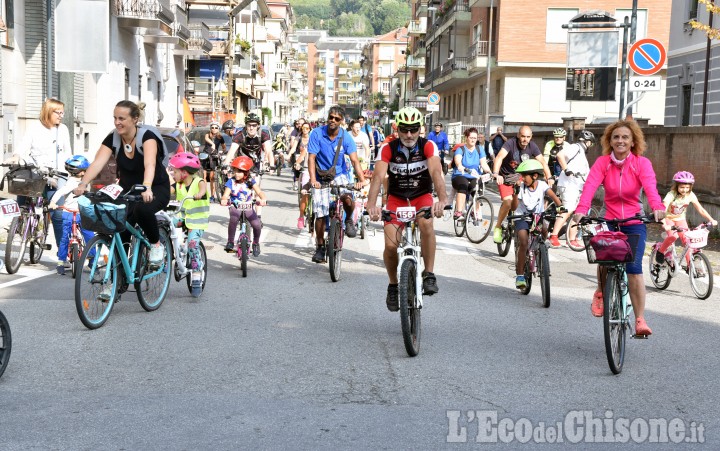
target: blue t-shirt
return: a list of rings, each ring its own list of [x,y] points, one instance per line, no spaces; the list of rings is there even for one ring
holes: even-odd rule
[[[482,173],[482,169],[480,166],[480,158],[486,158],[485,150],[482,147],[476,146],[474,151],[468,150],[466,146],[461,146],[456,149],[453,155],[453,160],[456,155],[462,155],[462,160],[461,162],[463,167],[470,170],[475,170],[480,174]],[[470,174],[462,173],[456,168],[454,168],[451,179],[461,175],[469,179],[475,178]]]
[[[230,201],[248,202],[252,201],[254,193],[253,187],[255,183],[256,183],[254,179],[245,180],[240,182],[236,181],[233,177],[226,182],[225,187],[230,188]]]
[[[312,130],[308,143],[308,154],[316,154],[316,163],[320,170],[328,170],[331,166],[333,161],[340,137],[343,136],[342,146],[336,164],[336,176],[348,174],[348,168],[345,162],[345,155],[350,155],[356,152],[356,145],[351,135],[341,128],[338,131],[338,133],[334,140],[330,139],[327,132],[327,125]]]

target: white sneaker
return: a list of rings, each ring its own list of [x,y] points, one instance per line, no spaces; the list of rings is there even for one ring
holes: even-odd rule
[[[151,246],[149,254],[149,263],[153,265],[160,266],[163,262],[164,254],[164,250],[163,246],[159,243]]]

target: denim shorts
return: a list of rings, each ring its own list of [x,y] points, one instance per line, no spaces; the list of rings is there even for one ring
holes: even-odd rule
[[[637,246],[635,250],[635,257],[633,263],[626,263],[626,270],[627,274],[643,274],[642,263],[647,235],[646,225],[642,223],[641,224],[623,225],[619,227],[620,231],[626,234],[635,234],[639,235]],[[617,227],[609,226],[610,230],[617,231]]]

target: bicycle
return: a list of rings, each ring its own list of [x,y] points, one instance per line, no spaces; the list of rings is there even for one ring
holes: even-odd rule
[[[678,274],[679,267],[689,275],[691,289],[697,298],[702,300],[706,299],[711,295],[713,286],[713,272],[711,264],[707,256],[702,253],[702,248],[707,245],[709,230],[712,226],[712,222],[705,222],[690,230],[672,225],[671,230],[684,232],[686,242],[679,256],[676,251],[675,242],[665,254],[665,258],[662,264],[656,263],[656,258],[661,242],[656,243],[652,248],[649,261],[651,280],[656,289],[664,290],[669,286],[671,279]]]
[[[647,338],[647,335],[637,335],[633,333],[633,326],[629,318],[632,307],[630,301],[628,280],[626,270],[626,264],[634,261],[639,235],[635,234],[604,235],[599,231],[596,235],[582,236],[586,243],[586,253],[589,264],[598,264],[607,269],[607,275],[603,288],[603,326],[606,355],[610,369],[615,374],[619,374],[622,370],[625,355],[626,331],[631,331],[631,338]],[[580,225],[591,224],[618,225],[632,221],[653,222],[651,218],[640,215],[631,218],[611,220],[602,218],[583,217],[579,222]],[[621,248],[623,257],[612,256],[610,251],[615,251]]]
[[[250,252],[250,237],[247,231],[249,221],[247,220],[245,212],[248,211],[252,211],[256,202],[255,200],[248,202],[242,202],[238,200],[233,200],[232,203],[235,208],[241,211],[240,220],[238,224],[240,228],[240,234],[236,240],[235,247],[236,256],[240,261],[240,266],[242,277],[247,277],[247,264]]]
[[[2,376],[8,365],[9,360],[12,348],[12,340],[10,326],[8,321],[4,314],[0,310],[0,377]]]
[[[8,192],[15,195],[26,196],[26,204],[19,206],[20,214],[12,219],[8,232],[8,236],[5,251],[5,265],[9,274],[13,274],[17,272],[23,260],[29,242],[30,245],[30,262],[35,265],[40,261],[43,251],[51,249],[51,245],[46,243],[49,230],[50,214],[43,197],[49,178],[56,177],[67,179],[68,174],[50,168],[40,169],[33,165],[25,164],[2,164],[1,166],[11,168],[0,183],[0,190],[3,189],[5,178],[9,182]],[[43,213],[37,212],[39,207]]]
[[[329,269],[332,282],[338,282],[341,276],[342,254],[342,249],[344,237],[344,226],[345,212],[343,206],[343,202],[340,201],[341,194],[340,189],[356,191],[355,186],[351,184],[343,185],[331,184],[323,184],[322,188],[331,187],[330,215],[328,219],[329,223],[326,239],[327,259],[329,263]]]
[[[174,268],[173,272],[176,283],[186,278],[188,290],[192,293],[192,273],[190,257],[188,250],[187,236],[185,227],[176,225],[177,221],[177,214],[182,210],[185,201],[194,199],[191,196],[180,201],[171,201],[168,205],[167,209],[156,213],[156,217],[159,223],[168,228],[170,241],[172,245],[172,253],[174,264]],[[205,247],[202,241],[198,242],[198,251],[202,261],[201,280],[202,282],[201,287],[203,291],[207,280],[207,256]]]
[[[499,256],[504,257],[509,253],[510,245],[513,240],[515,234],[514,223],[506,217],[501,224],[502,238],[501,242],[496,244]],[[513,212],[511,211],[508,216],[512,215]]]
[[[162,304],[169,288],[171,263],[170,242],[165,224],[160,224],[159,232],[160,242],[164,249],[162,265],[151,265],[148,258],[151,245],[142,232],[126,221],[126,209],[128,202],[143,202],[141,194],[147,188],[142,185],[135,185],[127,193],[121,194],[122,188],[117,185],[109,185],[94,193],[85,193],[84,197],[92,203],[86,210],[80,197],[81,222],[82,228],[96,232],[96,236],[88,242],[81,256],[75,281],[75,302],[78,315],[83,324],[90,329],[97,329],[106,322],[114,304],[128,288],[130,284],[134,285],[138,300],[143,309],[149,312],[157,310]],[[131,235],[130,243],[124,243],[121,236],[122,231],[128,231]],[[84,261],[88,262],[87,269],[79,270]],[[114,205],[106,201],[121,202],[121,205]],[[85,212],[94,211],[95,217]]]
[[[406,351],[412,358],[419,353],[421,330],[421,311],[423,304],[422,274],[424,270],[424,262],[422,257],[419,226],[416,219],[420,216],[429,220],[432,216],[432,207],[424,207],[416,211],[416,207],[411,206],[407,207],[398,207],[395,212],[382,210],[382,220],[386,222],[391,221],[393,216],[404,224],[402,237],[398,239],[398,245],[397,252],[399,257],[398,266],[398,292],[402,333]],[[449,205],[444,208],[449,210],[453,207]]]
[[[80,258],[85,246],[85,240],[78,221],[79,211],[70,209],[63,206],[58,206],[58,208],[73,214],[73,220],[72,227],[68,244],[68,258],[71,268],[71,274],[73,279],[76,278],[77,268],[76,263],[82,261]]]
[[[301,200],[302,196],[307,195],[308,199],[306,206],[303,213],[305,220],[305,226],[306,226],[311,238],[314,236],[314,229],[315,215],[313,209],[313,197],[311,189],[305,189],[301,186],[299,186],[298,193],[298,204]]]
[[[472,194],[472,200],[468,200],[466,195],[465,211],[461,217],[453,218],[453,222],[455,234],[459,237],[465,234],[469,241],[475,244],[483,242],[488,236],[491,229],[491,225],[494,221],[494,206],[484,194],[485,188],[485,183],[489,182],[492,178],[491,174],[485,174],[479,175],[477,171],[465,169],[465,172],[472,175],[478,180]]]
[[[526,286],[519,291],[524,295],[529,294],[532,284],[532,277],[538,277],[540,281],[542,302],[543,307],[547,308],[551,305],[550,282],[550,269],[548,249],[543,234],[543,225],[545,220],[552,216],[547,211],[542,213],[528,213],[508,216],[508,221],[513,221],[514,219],[527,220],[530,222],[528,245],[524,269],[524,275],[526,282]],[[515,256],[516,262],[519,247],[517,238],[515,241]]]

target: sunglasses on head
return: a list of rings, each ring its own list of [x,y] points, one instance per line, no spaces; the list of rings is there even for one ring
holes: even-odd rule
[[[329,115],[328,117],[328,121],[342,122],[343,118],[339,116],[335,116]]]
[[[397,130],[401,133],[415,133],[419,132],[420,128],[420,126],[409,126],[407,127],[403,126],[399,126]]]

